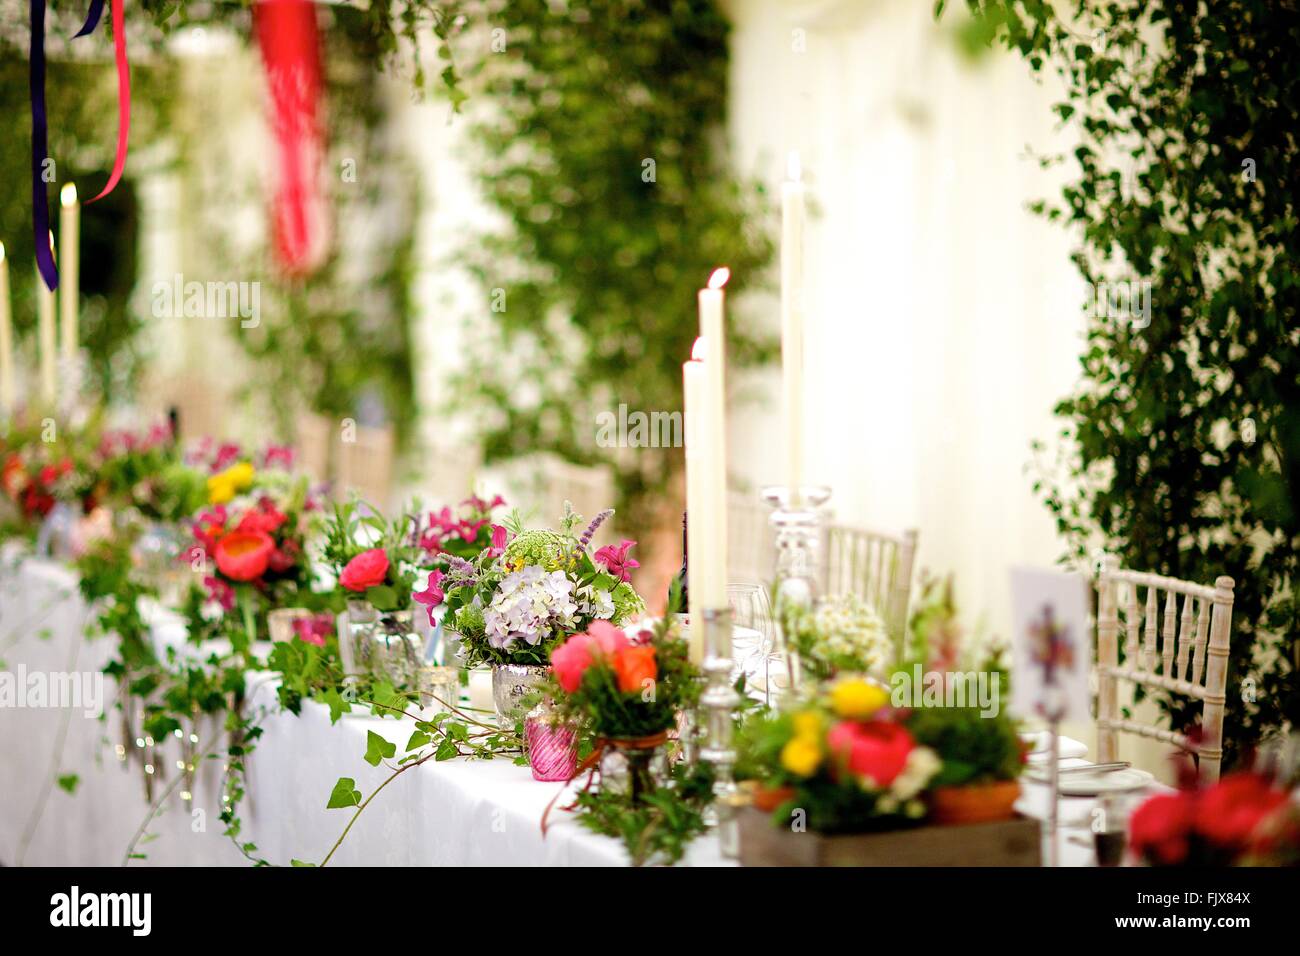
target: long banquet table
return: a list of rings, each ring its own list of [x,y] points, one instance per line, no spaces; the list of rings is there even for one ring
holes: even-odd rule
[[[330,865],[513,865],[576,866],[627,865],[627,856],[619,842],[584,830],[567,813],[552,813],[553,824],[544,838],[538,822],[559,785],[534,781],[528,770],[507,760],[457,760],[425,763],[401,775],[361,814]],[[114,681],[104,678],[104,718],[87,717],[82,710],[29,707],[0,707],[0,864],[101,866],[122,864],[149,810],[141,762],[120,759],[116,747],[123,744],[120,717],[112,707]],[[257,856],[276,864],[322,861],[347,825],[351,811],[325,808],[336,779],[350,776],[366,797],[390,772],[362,761],[371,729],[403,748],[413,729],[412,721],[348,715],[332,726],[326,707],[306,701],[300,715],[279,711],[270,674],[254,673],[248,676],[249,704],[265,714],[262,735],[248,763],[240,842],[254,842]],[[75,575],[59,563],[9,556],[0,568],[0,669],[16,673],[96,673],[111,657],[110,639],[82,637],[89,614],[77,591]],[[248,862],[222,830],[220,761],[208,761],[199,773],[189,801],[176,788],[136,845],[132,865],[244,865]],[[186,653],[184,623],[158,607],[150,612],[156,647]],[[151,751],[164,779],[155,781],[154,799],[174,777],[180,742],[170,740]],[[693,843],[685,862],[694,865],[725,865],[717,840],[710,836]],[[1088,866],[1093,854],[1076,835],[1060,835],[1061,863]],[[1046,788],[1027,781],[1021,809],[1038,817],[1046,808]],[[1087,816],[1091,800],[1063,800],[1062,820]],[[57,777],[75,773],[80,777],[72,794],[54,784]]]

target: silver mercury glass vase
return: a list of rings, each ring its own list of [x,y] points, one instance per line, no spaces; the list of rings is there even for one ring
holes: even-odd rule
[[[492,664],[492,690],[498,725],[503,729],[512,729],[524,720],[530,708],[525,703],[527,699],[540,685],[549,670],[548,665],[522,664]]]

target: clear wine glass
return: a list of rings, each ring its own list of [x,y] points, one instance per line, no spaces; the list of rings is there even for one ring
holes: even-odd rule
[[[740,672],[751,678],[762,671],[764,703],[770,706],[771,690],[771,663],[775,648],[775,626],[770,599],[766,587],[758,583],[740,583],[727,586],[727,600],[733,616],[733,658]]]

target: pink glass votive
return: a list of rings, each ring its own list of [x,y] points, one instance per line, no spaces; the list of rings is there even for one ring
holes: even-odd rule
[[[576,771],[577,761],[577,732],[572,726],[558,722],[548,716],[530,716],[525,719],[525,735],[530,765],[534,779],[547,782],[564,781],[571,779]]]

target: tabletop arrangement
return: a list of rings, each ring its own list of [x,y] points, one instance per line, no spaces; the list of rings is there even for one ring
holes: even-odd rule
[[[797,132],[821,112],[773,80],[794,107],[753,139],[776,158],[766,185],[748,183],[715,157],[731,76],[770,81],[727,45],[789,33],[796,64],[812,32],[859,31],[853,3],[789,4],[779,24],[707,2],[576,4],[375,3],[145,4],[139,16],[96,0],[64,50],[65,11],[32,0],[25,28],[0,34],[27,56],[23,218],[30,290],[0,253],[0,768],[21,796],[0,810],[0,866],[109,852],[127,863],[211,863],[209,809],[226,853],[251,866],[320,867],[379,862],[792,866],[1252,867],[1300,865],[1296,520],[1294,314],[1293,193],[1273,180],[1296,167],[1292,114],[1270,135],[1263,118],[1295,83],[1265,76],[1263,8],[1224,26],[1197,13],[1080,2],[1073,21],[1036,2],[970,3],[955,43],[971,58],[995,44],[1059,75],[1080,181],[1033,211],[1083,228],[1073,258],[1090,290],[1076,394],[1057,405],[1064,473],[1026,480],[1052,514],[1060,567],[1001,560],[1033,538],[1029,523],[984,521],[1006,540],[928,540],[948,515],[1018,499],[985,494],[1008,477],[990,465],[953,504],[932,505],[999,450],[981,403],[1014,364],[956,325],[920,325],[882,358],[841,332],[867,308],[842,296],[845,235],[837,190],[862,171],[842,164],[842,129]],[[149,43],[134,75],[168,83],[169,47],[183,21],[179,58],[231,79],[254,61],[271,166],[265,221],[252,281],[157,281],[152,290],[158,356],[124,347],[108,331],[136,321],[143,279],[122,235],[160,263],[190,244],[222,263],[235,231],[200,234],[224,202],[136,242],[131,178],[132,38]],[[431,133],[448,164],[427,181],[404,178],[395,159],[360,188],[354,143],[365,164],[407,117],[367,68],[401,62],[421,87],[432,61],[451,117],[475,94],[476,186],[509,220],[500,234],[460,237],[458,150]],[[942,453],[905,462],[873,447],[895,400],[952,412]],[[88,63],[115,104],[116,143],[90,142],[65,118],[64,79]],[[258,372],[237,415],[206,385],[167,384],[175,401],[145,401],[142,368],[223,382],[232,336]],[[902,491],[927,531],[877,532],[840,519],[909,476],[929,497]],[[479,466],[544,470],[542,455],[568,476],[562,508],[525,508],[527,480],[484,478]],[[146,160],[161,169],[205,114],[181,123],[144,96]],[[859,111],[873,128],[943,128],[917,89]],[[440,258],[448,236],[487,304],[461,329],[439,310],[459,295]],[[1005,577],[1009,629],[992,637],[958,606]],[[858,386],[888,365],[891,407],[865,408]],[[1035,382],[1056,359],[1031,340],[1017,374]],[[984,197],[926,183],[925,210]],[[144,205],[170,208],[175,184],[154,168]],[[826,457],[852,447],[854,468],[821,485]],[[768,387],[780,400],[749,418],[741,395]],[[85,163],[111,158],[103,189],[87,191]],[[1162,281],[1120,280],[1110,274],[1117,258]],[[913,289],[871,300],[912,316]],[[860,260],[873,270],[894,253],[878,242]],[[579,421],[602,403],[594,448]],[[330,99],[357,111],[331,129]],[[339,274],[383,273],[363,290]],[[979,413],[946,409],[967,393]],[[980,562],[996,569],[959,590]],[[760,463],[780,481],[755,488]],[[730,15],[756,17],[733,36]],[[940,1],[925,25],[948,24]],[[1140,169],[1110,169],[1115,152]]]

